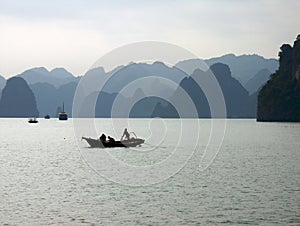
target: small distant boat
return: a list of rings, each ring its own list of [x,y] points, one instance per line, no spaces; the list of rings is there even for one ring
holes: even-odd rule
[[[89,138],[85,137],[82,137],[82,139],[86,140],[88,144],[89,144],[91,148],[105,148],[122,147],[135,147],[144,143],[145,140],[140,138],[132,138],[128,140],[124,140],[112,142],[108,141],[102,142],[98,139]]]
[[[28,121],[28,123],[38,123],[38,120],[35,118],[30,118]]]
[[[48,114],[43,118],[48,119],[50,119],[50,115]]]
[[[68,116],[66,112],[64,110],[64,102],[63,104],[63,108],[62,112],[59,112],[58,116],[59,120],[68,120]]]

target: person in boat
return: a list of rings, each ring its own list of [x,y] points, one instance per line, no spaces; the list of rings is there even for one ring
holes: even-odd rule
[[[99,139],[100,139],[101,142],[106,142],[106,135],[104,134],[102,134]]]
[[[122,138],[123,140],[124,135],[126,139],[129,140],[130,139],[130,135],[127,129],[128,128],[125,128],[123,133]]]
[[[115,139],[109,136],[108,137],[108,141],[111,143],[115,143]]]

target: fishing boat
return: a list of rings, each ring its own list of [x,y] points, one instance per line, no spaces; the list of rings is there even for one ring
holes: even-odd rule
[[[38,123],[38,120],[35,118],[30,118],[28,121],[28,123]]]
[[[68,116],[66,112],[64,110],[64,102],[63,105],[63,110],[60,112],[59,112],[58,116],[59,120],[68,120]]]
[[[50,119],[50,115],[49,114],[45,115],[44,119],[45,118],[46,119]]]
[[[106,141],[102,142],[98,139],[89,138],[85,137],[82,137],[83,140],[87,140],[86,141],[90,146],[92,148],[106,148],[123,147],[135,147],[140,145],[144,143],[145,140],[140,138],[132,138],[128,140],[123,140],[111,142],[112,141]]]

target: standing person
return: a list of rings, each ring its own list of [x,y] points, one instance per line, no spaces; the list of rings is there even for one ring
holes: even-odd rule
[[[130,139],[130,135],[128,131],[127,132],[127,128],[125,128],[121,139],[123,139],[124,135],[128,141]]]

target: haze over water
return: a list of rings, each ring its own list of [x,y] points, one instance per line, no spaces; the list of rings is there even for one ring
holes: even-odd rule
[[[61,122],[56,119],[46,120],[41,119],[37,125],[28,124],[26,119],[0,119],[1,126],[0,135],[0,224],[17,225],[46,225],[50,224],[67,225],[103,225],[192,225],[196,224],[211,225],[225,224],[238,225],[248,224],[279,225],[300,225],[300,181],[299,152],[300,142],[299,137],[300,125],[296,123],[258,123],[253,120],[228,120],[224,141],[219,153],[211,166],[202,173],[199,169],[202,144],[182,170],[174,176],[158,184],[142,187],[132,187],[118,184],[105,179],[86,163],[75,142],[72,120]],[[130,156],[131,148],[110,150],[117,157],[133,162],[138,161]],[[131,125],[137,131],[142,131],[144,125],[148,125],[150,119],[131,120]],[[166,147],[172,147],[172,142],[155,149],[157,159],[165,157]],[[96,124],[104,131],[110,131],[105,119],[96,119]],[[208,131],[208,120],[199,120],[201,131]],[[183,152],[187,152],[191,146],[189,142],[183,143],[179,148]],[[169,129],[176,128],[177,120],[166,120]],[[91,153],[104,150],[85,148],[86,152]],[[150,144],[146,144],[139,148],[145,151]],[[89,146],[83,140],[80,146]],[[183,120],[184,124],[192,120]]]

